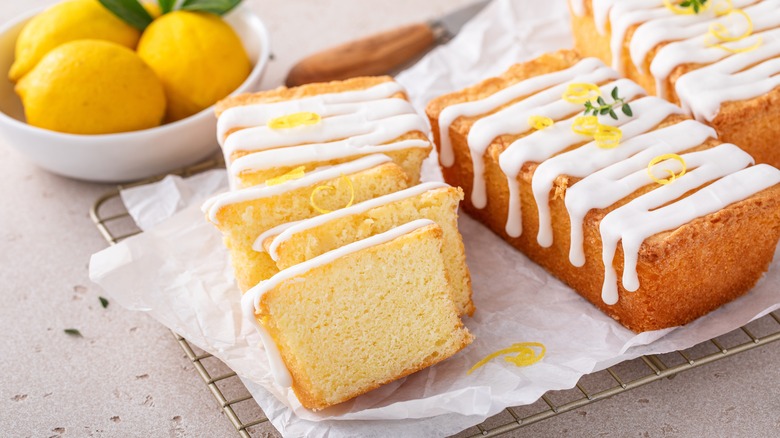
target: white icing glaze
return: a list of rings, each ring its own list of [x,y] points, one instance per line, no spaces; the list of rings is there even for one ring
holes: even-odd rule
[[[780,170],[768,165],[760,165],[744,168],[753,160],[738,148],[722,148],[724,154],[720,160],[708,161],[669,184],[658,188],[609,213],[601,222],[600,229],[603,246],[603,261],[605,268],[605,276],[602,292],[602,298],[606,304],[615,304],[618,299],[617,280],[613,262],[618,241],[622,243],[624,258],[623,287],[629,291],[634,291],[640,288],[636,268],[639,249],[644,240],[657,233],[675,229],[693,220],[721,210],[731,204],[745,199],[765,189],[780,183]],[[716,178],[721,178],[680,201],[671,202],[690,191]]]
[[[357,137],[344,140],[328,143],[302,145],[257,152],[240,157],[230,164],[229,169],[231,174],[237,176],[243,172],[248,172],[283,167],[288,167],[311,163],[314,157],[321,162],[374,153],[382,153],[391,152],[414,148],[430,148],[430,142],[417,139],[405,140],[388,144],[374,143],[365,143],[354,141]]]
[[[716,47],[708,47],[704,44],[702,35],[697,35],[684,40],[672,42],[661,47],[651,61],[650,70],[656,82],[656,95],[663,98],[669,97],[666,88],[666,83],[670,74],[677,66],[688,63],[705,65],[715,62],[732,55],[729,51]],[[749,14],[754,26],[754,35],[741,41],[722,43],[726,47],[734,49],[753,45],[759,37],[764,41],[771,41],[780,38],[780,14],[776,13],[780,6],[780,0],[766,0],[744,9]]]
[[[471,196],[471,203],[477,208],[484,208],[487,203],[484,173],[484,155],[488,148],[495,138],[507,134],[521,134],[531,129],[528,123],[528,118],[533,115],[542,115],[557,119],[576,113],[582,109],[582,104],[571,103],[561,99],[569,84],[575,82],[598,83],[618,77],[615,72],[602,64],[602,67],[592,72],[579,76],[576,81],[570,81],[551,87],[478,120],[473,124],[468,134],[468,143],[472,160],[474,178]]]
[[[356,103],[388,98],[404,90],[397,82],[390,81],[381,83],[367,89],[324,94],[292,100],[271,103],[255,104],[232,107],[224,111],[218,119],[218,139],[221,147],[227,135],[231,130],[264,125],[271,119],[293,113],[300,112],[315,112],[323,116],[330,116],[344,113],[345,106],[340,104]]]
[[[590,210],[607,208],[639,189],[653,182],[646,173],[648,163],[657,156],[672,153],[679,153],[702,144],[709,138],[717,138],[717,134],[712,128],[691,120],[686,120],[679,123],[635,137],[631,142],[640,142],[651,146],[629,158],[615,163],[589,175],[567,189],[564,201],[570,218],[571,230],[570,262],[575,266],[583,266],[585,262],[583,243],[583,219]],[[711,152],[701,155],[695,153],[682,155],[689,168],[697,167],[702,160],[723,159],[722,155]],[[658,178],[669,177],[659,171],[663,166],[659,165],[654,168]],[[674,166],[680,163],[672,160]]]
[[[227,158],[236,151],[255,151],[309,143],[324,142],[343,139],[350,137],[368,134],[378,129],[385,124],[412,124],[422,130],[427,130],[424,122],[409,103],[402,99],[383,99],[379,100],[344,105],[349,106],[350,111],[343,114],[329,117],[323,117],[317,124],[279,130],[271,128],[265,125],[238,130],[229,135],[224,142],[223,150]]]
[[[520,193],[520,184],[517,178],[526,162],[535,162],[539,163],[568,148],[580,143],[586,142],[590,137],[572,132],[571,125],[576,116],[556,123],[552,126],[543,130],[533,132],[526,136],[516,140],[505,150],[499,155],[499,164],[506,177],[509,190],[509,207],[506,228],[507,234],[512,237],[519,237],[522,232],[522,217]],[[620,95],[627,101],[632,101],[637,96],[645,94],[644,90],[631,80],[621,79],[600,87],[602,96],[608,96],[613,87],[617,86],[620,91]]]
[[[545,89],[571,80],[580,75],[602,68],[604,64],[596,58],[588,58],[582,60],[568,69],[534,77],[514,84],[480,100],[465,102],[448,106],[441,111],[438,119],[440,138],[440,161],[443,167],[451,167],[454,163],[454,157],[449,132],[450,125],[461,116],[470,117],[488,113],[519,98],[533,94]]]
[[[717,115],[723,102],[745,100],[763,95],[780,85],[780,58],[776,58],[780,53],[780,38],[773,36],[755,50],[730,56],[718,62],[688,73],[679,78],[675,84],[676,91],[685,109],[693,114],[696,119],[711,122]]]
[[[577,177],[584,177],[607,166],[627,158],[645,148],[647,143],[640,141],[630,141],[633,137],[651,130],[670,115],[683,113],[679,108],[659,98],[653,97],[645,97],[631,104],[634,113],[642,116],[631,118],[621,117],[617,122],[607,117],[600,117],[602,123],[621,127],[622,133],[621,145],[612,149],[603,149],[597,146],[595,142],[590,142],[580,147],[556,156],[540,164],[535,171],[532,180],[532,188],[539,214],[539,230],[536,241],[544,248],[552,245],[553,238],[549,204],[548,200],[556,178],[562,175]]]
[[[392,229],[388,231],[341,247],[279,272],[269,279],[263,281],[245,293],[242,298],[242,308],[245,318],[250,319],[258,330],[262,338],[274,378],[279,385],[285,387],[291,386],[292,382],[289,372],[280,355],[278,348],[267,332],[257,320],[255,315],[259,310],[259,304],[263,295],[283,282],[300,276],[315,268],[332,262],[337,259],[356,252],[391,241],[397,238],[434,223],[433,221],[426,219],[419,219]]]
[[[303,221],[304,220],[298,220],[300,221],[287,222],[267,230],[260,234],[255,240],[252,246],[252,249],[257,252],[266,252],[263,244],[265,240],[271,237],[277,236],[287,229]]]
[[[572,11],[576,16],[580,16],[584,15],[585,11],[584,6],[584,0],[569,0],[569,3]]]
[[[203,204],[202,209],[208,215],[210,222],[218,223],[217,216],[218,211],[228,205],[274,196],[336,178],[342,175],[348,175],[372,168],[384,163],[391,162],[390,158],[382,154],[375,154],[356,159],[356,160],[333,166],[322,167],[308,173],[301,178],[287,181],[277,185],[267,186],[265,184],[220,194],[210,199]]]
[[[375,208],[394,202],[413,197],[434,189],[448,187],[450,186],[441,182],[426,182],[406,189],[388,194],[324,214],[302,221],[297,222],[277,233],[269,248],[269,254],[274,261],[278,261],[278,247],[284,242],[288,240],[294,235],[301,232],[321,225],[336,219],[352,215],[360,214],[369,210]],[[255,246],[262,246],[262,235],[255,241]]]

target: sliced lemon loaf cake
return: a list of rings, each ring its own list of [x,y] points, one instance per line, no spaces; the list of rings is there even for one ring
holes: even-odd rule
[[[325,212],[407,188],[410,183],[408,175],[386,155],[374,154],[341,164],[318,168],[295,179],[279,178],[277,182],[272,179],[268,183],[220,194],[206,202],[203,207],[208,219],[223,233],[226,246],[229,250],[239,288],[244,291],[256,285],[259,281],[270,277],[278,271],[276,265],[267,253],[254,251],[252,245],[260,234],[280,224],[312,217]]]
[[[691,119],[678,107],[657,97],[646,97],[643,89],[594,58],[581,59],[572,51],[561,51],[513,66],[507,72],[466,89],[434,99],[427,107],[447,183],[465,188],[464,209],[626,327],[638,332],[685,324],[747,292],[767,270],[780,237],[780,171],[766,164],[754,165],[750,155],[732,144],[720,142],[714,129]]]
[[[318,410],[340,403],[441,361],[453,355],[471,342],[472,337],[463,325],[453,302],[442,253],[443,231],[432,220],[420,219],[338,248],[281,271],[248,291],[242,298],[243,311],[260,332],[277,382],[284,386],[291,386],[302,405],[308,409]]]
[[[452,286],[453,298],[461,314],[473,314],[471,282],[462,238],[458,230],[457,213],[459,203],[463,198],[462,190],[440,182],[428,182],[308,219],[280,226],[263,233],[255,243],[255,250],[266,250],[280,269],[285,269],[345,245],[389,230],[399,225],[421,218],[432,220],[441,227],[443,235],[442,249],[448,277]]]
[[[754,156],[757,161],[780,166],[780,107],[780,0],[712,0],[705,2],[690,2],[651,0],[626,1],[606,0],[569,0],[576,49],[583,55],[597,57],[608,63],[621,74],[636,81],[651,93],[679,104],[697,119],[714,127],[723,141],[736,143]]]
[[[270,178],[276,177],[300,166],[309,171],[316,167],[349,161],[368,154],[385,153],[406,171],[415,185],[419,180],[421,165],[432,149],[427,125],[408,102],[401,86],[389,77],[362,77],[337,82],[310,84],[292,88],[281,87],[273,90],[227,98],[217,105],[218,125],[218,139],[225,155],[229,171],[235,185],[245,187],[259,184]]]

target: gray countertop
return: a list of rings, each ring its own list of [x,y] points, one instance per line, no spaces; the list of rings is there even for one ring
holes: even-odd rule
[[[4,201],[0,217],[0,265],[2,298],[0,328],[4,340],[0,356],[0,436],[56,436],[198,436],[230,437],[238,435],[169,331],[150,317],[112,305],[103,310],[98,300],[99,290],[88,281],[87,266],[91,254],[107,246],[87,215],[95,199],[111,187],[61,178],[40,170],[0,140],[0,191]],[[777,436],[780,432],[780,343],[774,343],[677,375],[512,432],[509,436],[752,436]],[[290,65],[303,55],[359,35],[432,17],[469,0],[387,1],[348,0],[318,1],[249,0],[249,4],[269,25],[275,58],[266,74],[264,88],[279,84]],[[24,2],[1,2],[0,23],[28,10],[55,2],[48,0],[32,0]],[[259,436],[277,436],[271,425],[258,426]],[[62,329],[78,327],[84,338],[67,336]]]

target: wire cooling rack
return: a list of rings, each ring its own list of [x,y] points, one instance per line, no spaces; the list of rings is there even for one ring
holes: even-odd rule
[[[775,311],[741,328],[685,350],[659,355],[650,355],[624,362],[604,370],[584,376],[573,389],[547,392],[534,404],[510,408],[478,425],[459,433],[457,438],[470,438],[498,436],[520,428],[667,377],[780,340],[780,317]],[[266,437],[275,432],[268,419],[253,399],[237,375],[219,360],[191,345],[186,339],[174,333],[176,339],[195,369],[241,437],[248,438],[261,436]],[[129,185],[120,186],[97,199],[89,214],[103,237],[112,245],[140,232],[122,203],[119,194],[121,189],[160,180],[162,176]],[[173,173],[183,176],[187,176],[224,166],[224,161],[219,157]]]

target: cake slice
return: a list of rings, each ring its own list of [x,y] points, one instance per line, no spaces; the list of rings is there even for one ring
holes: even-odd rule
[[[427,107],[446,181],[465,189],[464,210],[626,327],[637,332],[660,329],[685,324],[746,293],[767,270],[780,238],[780,171],[768,164],[754,165],[750,155],[733,144],[721,142],[712,128],[690,119],[680,108],[657,97],[647,97],[639,85],[622,78],[595,58],[581,59],[574,51],[560,51],[511,67],[507,72],[469,88],[434,99]]]
[[[741,146],[759,162],[780,166],[780,124],[776,123],[780,116],[780,0],[741,0],[704,2],[697,12],[693,10],[693,1],[684,6],[677,1],[665,2],[658,1],[570,0],[575,47],[583,56],[599,57],[624,76],[637,82],[651,93],[679,104],[698,120],[714,127],[722,141],[733,142]]]
[[[267,253],[253,250],[252,246],[257,237],[265,231],[281,224],[308,218],[328,211],[407,188],[410,182],[406,173],[387,156],[379,154],[360,158],[354,161],[316,169],[296,179],[290,179],[275,185],[261,185],[221,194],[208,201],[203,207],[208,219],[223,233],[226,246],[229,250],[239,289],[245,291],[278,272],[276,265]]]
[[[428,182],[305,220],[272,229],[258,237],[254,247],[258,250],[266,250],[281,270],[285,269],[345,245],[389,230],[401,224],[424,218],[434,221],[441,227],[443,235],[442,249],[448,276],[452,287],[453,299],[461,314],[473,315],[474,309],[470,276],[466,261],[464,245],[457,227],[457,212],[459,203],[463,196],[462,190],[437,182]]]
[[[418,183],[422,162],[432,149],[427,125],[408,102],[401,86],[389,77],[362,77],[337,82],[310,84],[292,88],[282,87],[272,90],[226,98],[217,105],[218,125],[218,139],[223,150],[230,174],[237,186],[245,187],[259,184],[268,179],[284,174],[297,167],[304,166],[306,171],[325,165],[333,165],[370,154],[381,153],[388,155],[407,172],[414,184]]]
[[[244,311],[261,333],[278,382],[293,389],[301,404],[308,409],[318,410],[343,402],[450,357],[470,343],[472,338],[458,317],[457,309],[452,301],[442,253],[443,235],[441,228],[430,220],[420,219],[336,249],[284,270],[247,292],[242,301]]]

